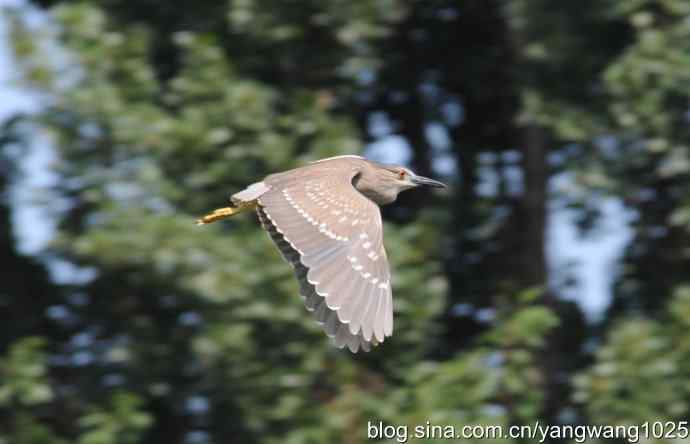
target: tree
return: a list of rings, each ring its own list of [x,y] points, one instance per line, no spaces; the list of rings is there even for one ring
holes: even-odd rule
[[[50,288],[70,320],[42,329],[21,322],[11,328],[0,366],[15,375],[23,365],[34,369],[29,382],[52,394],[27,407],[20,377],[0,388],[25,414],[10,417],[14,430],[3,435],[18,441],[26,417],[41,435],[30,439],[76,442],[363,442],[368,419],[399,425],[434,423],[524,424],[534,422],[640,421],[657,410],[673,420],[686,416],[687,396],[681,386],[686,357],[682,344],[688,214],[687,189],[687,5],[683,0],[594,2],[444,1],[279,2],[264,0],[168,3],[111,1],[105,2],[37,1],[50,12],[51,26],[42,34],[15,12],[12,42],[26,80],[47,96],[50,105],[29,120],[51,133],[60,160],[58,194],[70,203],[49,253],[93,271],[92,280]],[[427,176],[449,175],[453,192],[436,197],[411,192],[386,212],[386,241],[395,275],[396,339],[371,354],[352,356],[332,349],[301,307],[290,271],[251,217],[200,230],[192,224],[196,216],[223,203],[229,194],[268,174],[328,155],[355,152],[378,135],[372,121],[408,143],[413,169]],[[597,227],[597,196],[621,196],[639,215],[610,314],[611,321],[590,329],[576,303],[562,300],[560,286],[552,285],[544,252],[552,178],[563,172],[575,177],[575,192],[559,194],[577,211],[583,228]],[[660,376],[669,379],[668,387],[658,381],[661,405],[640,385]],[[635,371],[653,358],[663,362],[646,373]],[[585,345],[604,344],[592,354]]]
[[[32,31],[16,21],[14,44],[29,78],[53,100],[36,122],[52,131],[61,162],[58,193],[71,202],[51,251],[58,256],[95,271],[93,280],[66,289],[77,302],[68,305],[76,320],[69,331],[82,339],[82,361],[53,367],[81,389],[60,402],[78,405],[62,419],[68,426],[61,435],[89,440],[84,421],[111,437],[121,428],[86,419],[93,408],[117,416],[113,392],[135,412],[142,408],[151,422],[137,421],[147,442],[174,442],[236,439],[243,442],[272,441],[286,434],[321,441],[342,434],[356,409],[330,417],[329,410],[353,397],[372,398],[383,387],[395,384],[408,366],[416,362],[430,345],[424,339],[435,334],[430,320],[441,307],[443,283],[437,265],[423,254],[437,241],[430,221],[405,228],[388,227],[387,236],[400,284],[396,293],[406,301],[399,305],[398,342],[380,353],[354,358],[331,349],[295,297],[297,290],[290,271],[252,218],[231,221],[225,226],[201,230],[192,223],[197,215],[225,201],[229,193],[271,172],[295,166],[298,162],[355,150],[358,135],[340,110],[338,91],[352,89],[352,74],[335,69],[347,53],[354,64],[365,58],[353,49],[375,36],[392,11],[372,5],[364,8],[333,2],[294,14],[263,15],[261,4],[235,5],[222,13],[218,31],[206,22],[210,9],[196,18],[164,6],[144,3],[125,12],[114,3],[102,8],[91,4],[59,4],[52,11],[59,24],[56,37],[65,49],[64,60],[44,56]],[[295,65],[278,66],[274,84],[262,79],[261,71],[274,70],[273,59],[258,61],[248,49],[307,46],[312,49],[324,44],[332,54],[330,65],[312,68],[314,76],[294,76]],[[67,359],[76,353],[64,343],[56,346]],[[241,33],[246,42],[239,46],[232,39]],[[420,290],[416,282],[437,282]],[[350,432],[360,437],[364,429]],[[329,60],[328,52],[317,61]]]
[[[688,87],[690,72],[687,19],[690,12],[690,3],[683,1],[653,2],[611,1],[607,12],[609,16],[628,24],[631,38],[620,54],[610,60],[602,74],[600,94],[605,99],[606,110],[596,116],[597,126],[583,125],[581,120],[568,119],[568,125],[578,128],[588,152],[579,163],[579,183],[582,188],[619,196],[636,215],[631,225],[635,235],[626,250],[615,286],[614,298],[605,325],[610,328],[592,366],[576,379],[578,389],[577,400],[584,405],[594,422],[630,424],[653,419],[684,420],[688,419],[688,397],[683,388],[686,377],[682,374],[688,363],[683,344],[687,341],[686,329],[682,327],[687,311],[687,278],[688,212],[687,198],[689,163],[687,119]]]

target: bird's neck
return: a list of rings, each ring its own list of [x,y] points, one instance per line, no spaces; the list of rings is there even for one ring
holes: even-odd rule
[[[380,183],[376,182],[375,178],[364,172],[355,177],[353,180],[353,185],[358,191],[378,205],[386,205],[394,202],[397,198],[398,191],[393,187],[381,187]]]

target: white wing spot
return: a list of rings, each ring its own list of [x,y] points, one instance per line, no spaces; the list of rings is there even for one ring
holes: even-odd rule
[[[388,283],[387,281],[382,283],[377,286],[381,289],[387,289],[388,287]]]
[[[360,239],[364,239],[368,238],[368,234],[364,232],[360,234]]]
[[[353,219],[352,226],[358,225],[357,224],[359,223],[359,219],[355,219],[354,221]]]
[[[368,241],[364,243],[363,246],[364,249],[369,249],[371,246],[371,242]]]

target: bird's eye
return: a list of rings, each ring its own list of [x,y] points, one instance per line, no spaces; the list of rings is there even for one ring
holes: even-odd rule
[[[406,175],[406,171],[404,170],[399,170],[398,174],[398,178],[402,180],[403,179],[404,179]]]

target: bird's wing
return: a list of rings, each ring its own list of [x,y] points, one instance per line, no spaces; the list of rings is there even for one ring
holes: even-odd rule
[[[329,336],[335,337],[337,346],[347,345],[352,350],[360,345],[366,350],[369,344],[382,342],[393,331],[393,309],[389,267],[382,239],[382,223],[379,207],[356,190],[351,182],[358,170],[353,167],[344,168],[340,165],[321,164],[316,168],[312,167],[296,170],[297,174],[284,173],[265,179],[271,190],[259,197],[259,214],[272,237],[287,259],[295,268],[308,309],[313,310]]]

